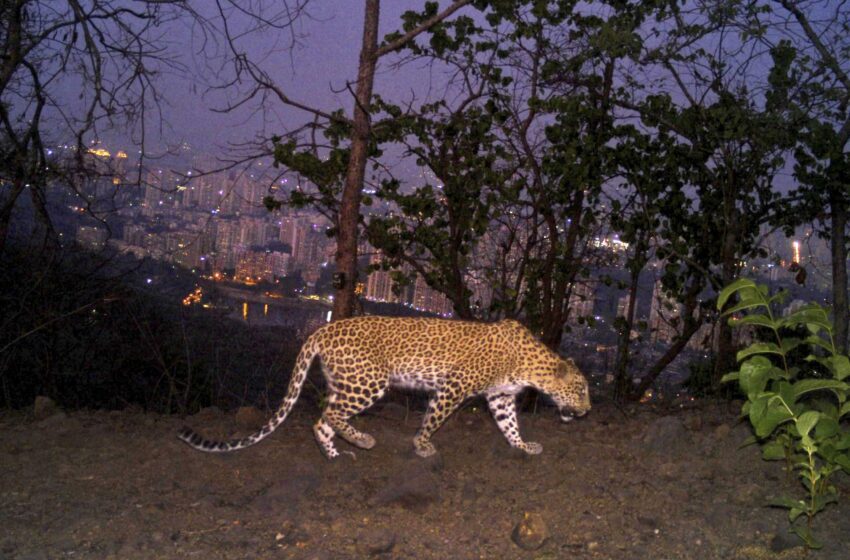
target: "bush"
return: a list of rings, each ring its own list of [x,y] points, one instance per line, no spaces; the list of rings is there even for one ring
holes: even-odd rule
[[[761,445],[763,458],[767,460],[783,460],[796,472],[805,491],[804,498],[781,497],[770,505],[788,509],[792,530],[812,549],[820,546],[812,533],[812,523],[815,516],[838,499],[838,492],[830,482],[831,475],[840,470],[850,473],[850,432],[840,422],[850,411],[847,400],[849,385],[844,381],[850,374],[850,360],[836,351],[832,326],[826,310],[817,304],[806,305],[785,317],[775,316],[774,309],[785,299],[784,291],[769,297],[767,288],[747,279],[741,279],[723,289],[717,303],[719,310],[737,293],[738,302],[725,312],[733,326],[752,325],[768,335],[737,353],[740,370],[725,375],[722,382],[737,381],[747,400],[741,409],[754,428],[756,442]],[[789,333],[802,332],[803,336],[794,336]]]
[[[154,289],[147,288],[144,278],[150,275],[165,276],[161,270],[138,271],[139,264],[104,263],[89,255],[63,254],[56,261],[8,249],[0,258],[0,374],[0,407],[22,408],[31,406],[36,395],[47,395],[66,409],[93,408],[120,409],[132,404],[152,411],[190,413],[210,404],[227,409],[248,403],[274,407],[284,392],[299,346],[295,330],[287,327],[249,327],[199,306],[185,307],[180,302],[195,280],[169,277]]]

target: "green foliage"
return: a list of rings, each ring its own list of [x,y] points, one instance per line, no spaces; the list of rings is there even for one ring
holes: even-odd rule
[[[847,400],[850,385],[845,381],[850,374],[850,360],[836,351],[832,326],[826,310],[817,304],[810,304],[783,317],[775,315],[775,308],[783,301],[784,293],[769,294],[767,288],[748,279],[740,279],[721,290],[716,306],[721,309],[737,295],[737,301],[725,313],[733,326],[753,326],[768,334],[767,339],[754,343],[738,352],[739,370],[725,375],[723,381],[737,381],[747,400],[742,409],[752,425],[765,460],[786,460],[790,469],[796,472],[807,494],[801,499],[786,497],[774,501],[771,505],[788,509],[793,531],[811,548],[821,547],[810,530],[814,517],[838,499],[838,491],[830,482],[830,476],[841,469],[850,474],[850,431],[840,423],[850,411]],[[803,349],[805,357],[798,364],[791,356]],[[799,338],[785,334],[803,329],[806,336]],[[797,522],[805,517],[805,524]]]

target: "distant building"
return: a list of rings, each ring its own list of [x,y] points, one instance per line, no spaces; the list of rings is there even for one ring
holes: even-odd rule
[[[364,297],[369,300],[381,302],[398,303],[402,302],[400,296],[393,291],[394,283],[391,276],[391,271],[380,269],[371,271],[367,279]],[[375,265],[380,265],[382,258],[380,254],[375,254],[370,259],[370,264]]]
[[[680,304],[675,300],[667,296],[664,291],[661,280],[657,280],[654,286],[650,309],[649,323],[649,327],[653,340],[658,342],[669,343],[678,335],[681,330],[680,309]]]
[[[593,316],[594,305],[595,301],[595,288],[593,283],[588,282],[578,283],[573,286],[568,305],[569,311],[569,321],[572,323],[577,323],[579,318]]]
[[[630,298],[629,293],[619,298],[618,300],[616,316],[626,318],[628,310]],[[635,308],[637,308],[637,302],[635,302]]]
[[[263,281],[271,283],[274,279],[274,272],[272,266],[272,259],[271,254],[261,249],[253,248],[243,252],[240,257],[237,264],[235,277],[236,281],[254,283]]]
[[[417,275],[413,288],[412,299],[411,304],[415,309],[432,313],[446,317],[452,316],[454,308],[452,302],[442,293],[429,287],[422,276]]]
[[[109,236],[108,232],[105,228],[93,226],[77,226],[75,238],[78,244],[86,248],[98,250],[104,247]]]

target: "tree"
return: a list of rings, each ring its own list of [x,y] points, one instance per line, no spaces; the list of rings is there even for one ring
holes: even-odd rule
[[[437,2],[426,2],[423,12],[406,11],[403,31],[388,35],[384,43],[378,45],[380,0],[364,0],[364,23],[357,75],[354,87],[354,107],[350,119],[339,112],[328,113],[292,99],[237,45],[237,35],[230,31],[226,24],[227,14],[220,8],[223,25],[232,53],[237,75],[246,74],[255,82],[256,88],[249,94],[249,98],[260,92],[271,92],[278,100],[286,105],[298,108],[328,122],[348,127],[349,132],[345,158],[347,162],[333,232],[337,241],[335,290],[333,317],[338,319],[350,316],[355,312],[357,275],[357,248],[361,217],[360,212],[367,161],[374,147],[371,110],[375,71],[380,59],[406,46],[422,33],[439,25],[458,10],[469,4],[473,0],[456,0],[440,12]],[[286,10],[283,16],[283,27],[292,23],[292,12]],[[237,1],[219,0],[219,8],[226,1],[241,11]],[[255,13],[256,20],[263,26],[268,25],[261,14]],[[281,29],[281,23],[271,22],[271,27]],[[277,203],[270,201],[271,207]]]
[[[484,109],[464,103],[457,109],[443,113],[447,103],[439,102],[423,107],[423,116],[409,117],[401,134],[410,131],[412,139],[404,139],[408,152],[437,178],[437,184],[426,184],[409,192],[402,191],[397,180],[386,181],[375,196],[392,204],[401,213],[370,217],[367,230],[369,242],[386,256],[391,266],[407,265],[424,279],[429,286],[443,293],[452,301],[456,316],[465,319],[474,319],[468,276],[476,244],[489,229],[495,201],[500,197],[499,190],[510,176],[510,171],[505,170],[505,149],[495,141],[491,115]]]
[[[164,65],[175,64],[166,55],[158,28],[175,16],[183,6],[182,0],[151,0],[128,4],[115,0],[49,2],[44,0],[11,0],[0,5],[0,182],[7,184],[0,195],[0,255],[4,248],[13,211],[27,192],[49,243],[57,242],[48,206],[46,188],[54,179],[75,190],[89,209],[91,198],[80,189],[80,179],[99,172],[88,152],[90,140],[110,125],[121,125],[130,130],[140,125],[138,140],[144,146],[146,112],[156,107],[156,94],[152,78]],[[69,147],[64,155],[53,151],[59,143]],[[69,95],[69,84],[75,84],[76,99]]]
[[[823,233],[831,240],[832,298],[836,345],[840,352],[847,352],[850,326],[850,309],[848,305],[847,246],[847,228],[850,210],[850,112],[847,107],[850,95],[850,42],[847,38],[847,24],[850,12],[843,2],[792,2],[788,0],[770,0],[750,6],[742,26],[762,43],[770,47],[774,57],[782,57],[786,65],[785,72],[772,75],[773,96],[786,104],[787,117],[800,132],[795,152],[795,177],[801,185],[791,196],[800,201],[784,219],[787,227],[811,221],[824,223]]]
[[[694,281],[684,293],[696,299],[703,283],[717,291],[737,278],[740,272],[740,263],[763,255],[759,245],[763,226],[775,221],[785,201],[774,185],[774,177],[784,164],[793,136],[787,125],[782,104],[754,86],[760,76],[752,76],[754,61],[767,62],[752,53],[751,47],[736,30],[734,19],[735,10],[725,10],[723,6],[708,4],[698,6],[687,21],[681,13],[673,12],[675,26],[662,42],[647,49],[645,61],[663,69],[676,94],[663,90],[650,93],[638,104],[623,104],[638,111],[644,127],[675,138],[680,147],[675,151],[693,207],[691,211],[678,216],[670,216],[668,242],[657,251],[670,269],[681,266],[704,276],[704,282]],[[735,353],[730,328],[726,323],[719,323],[715,383],[733,366]],[[786,66],[784,59],[774,57],[772,73],[781,72]],[[691,316],[683,313],[684,321]]]

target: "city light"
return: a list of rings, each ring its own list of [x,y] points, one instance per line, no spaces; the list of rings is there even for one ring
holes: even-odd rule
[[[110,152],[108,150],[101,148],[91,148],[86,151],[91,154],[103,158],[107,158],[111,156]]]
[[[184,306],[188,306],[200,303],[203,296],[203,291],[200,286],[196,286],[196,288],[185,297],[182,301]]]

